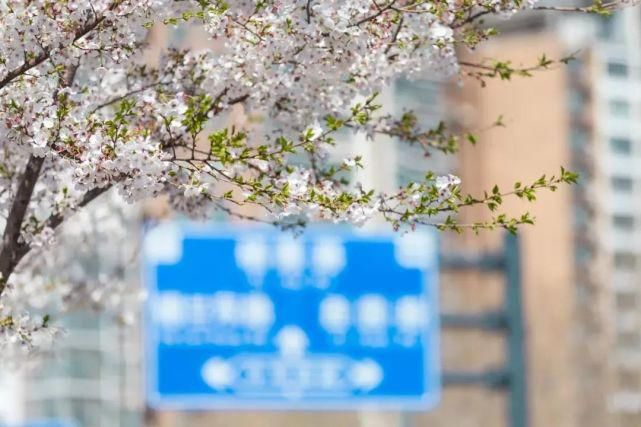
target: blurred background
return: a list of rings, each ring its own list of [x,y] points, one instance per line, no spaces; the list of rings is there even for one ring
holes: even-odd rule
[[[579,184],[540,197],[532,206],[510,199],[506,205],[508,212],[531,211],[538,223],[519,232],[520,291],[524,337],[518,345],[523,352],[523,378],[501,377],[501,369],[514,363],[509,328],[483,315],[510,306],[505,294],[506,274],[480,265],[466,269],[442,267],[440,280],[441,312],[477,315],[475,326],[444,321],[441,340],[443,372],[460,374],[446,377],[441,402],[431,411],[406,413],[371,409],[354,412],[287,412],[247,411],[189,412],[153,411],[145,405],[141,322],[115,321],[109,314],[76,313],[62,319],[67,332],[39,368],[0,376],[0,420],[12,426],[269,426],[512,427],[641,427],[641,49],[641,8],[625,8],[609,17],[527,13],[497,24],[502,34],[472,52],[460,52],[463,60],[476,63],[486,58],[509,60],[516,66],[534,64],[542,54],[552,59],[575,55],[569,64],[508,81],[488,80],[485,87],[473,80],[453,82],[399,80],[384,92],[384,103],[397,112],[413,108],[426,127],[443,121],[460,130],[480,132],[477,145],[464,145],[458,155],[424,157],[421,149],[389,140],[376,145],[347,133],[343,150],[363,155],[367,167],[358,179],[367,186],[390,190],[433,169],[437,174],[454,173],[462,178],[464,192],[477,194],[498,184],[501,189],[557,172],[561,165],[580,174]],[[441,252],[479,255],[506,251],[503,233],[443,235]],[[95,253],[72,254],[98,280],[121,261],[122,251],[105,249],[97,238]],[[149,36],[152,46],[199,44],[199,31],[157,29]],[[169,215],[162,200],[140,207],[139,218],[157,218]],[[141,221],[128,221],[127,246],[137,247]],[[133,289],[141,289],[137,271],[119,271],[120,279]],[[484,210],[463,211],[463,222],[482,220],[487,214]],[[159,53],[152,47],[146,60],[153,62]],[[489,128],[500,117],[505,126]],[[513,413],[515,402],[521,404],[520,415]],[[229,120],[244,121],[242,112]]]

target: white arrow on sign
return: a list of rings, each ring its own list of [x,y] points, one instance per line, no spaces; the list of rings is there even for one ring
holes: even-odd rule
[[[275,337],[275,342],[280,352],[283,357],[301,357],[304,355],[309,344],[309,339],[302,329],[296,326],[289,325],[282,328]]]
[[[380,365],[371,359],[365,359],[355,363],[350,368],[348,374],[349,379],[355,388],[367,391],[374,389],[382,382],[383,376],[383,371]]]
[[[228,387],[232,385],[236,379],[236,372],[232,365],[224,359],[215,357],[208,360],[203,366],[201,370],[201,374],[206,384],[215,389],[220,390]]]

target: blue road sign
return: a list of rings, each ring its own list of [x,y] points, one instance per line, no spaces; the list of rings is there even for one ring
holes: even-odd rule
[[[329,228],[308,230],[301,237],[267,228],[227,228],[179,223],[163,223],[146,233],[144,247],[145,279],[148,291],[146,320],[147,398],[151,407],[167,409],[353,409],[365,407],[412,410],[427,410],[437,402],[440,393],[439,336],[437,297],[437,243],[435,233],[417,232],[402,236],[395,234],[367,234]]]

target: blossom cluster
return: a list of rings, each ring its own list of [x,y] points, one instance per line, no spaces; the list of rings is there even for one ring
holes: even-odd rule
[[[138,320],[140,304],[144,296],[140,287],[136,285],[138,249],[131,241],[131,233],[136,231],[138,226],[137,209],[125,203],[113,192],[75,215],[73,222],[66,223],[57,234],[56,240],[45,247],[34,247],[27,260],[12,275],[11,280],[0,301],[0,348],[3,354],[0,358],[0,364],[20,362],[26,355],[35,362],[52,349],[51,344],[66,332],[60,325],[65,315],[74,312],[91,312],[113,320],[124,327],[134,324]]]
[[[239,188],[242,195],[236,202],[255,201],[281,216],[317,212],[321,205],[300,192],[304,188],[331,199],[343,196],[345,189],[329,176],[324,179],[309,164],[296,172],[287,170],[292,152],[305,151],[313,164],[324,163],[331,140],[319,123],[333,116],[344,126],[356,99],[368,98],[396,77],[453,76],[458,70],[455,52],[458,32],[474,10],[512,10],[519,5],[508,1],[468,3],[465,8],[433,2],[403,1],[266,1],[76,0],[64,2],[3,0],[0,4],[0,123],[1,142],[0,211],[9,212],[16,197],[20,177],[30,157],[43,158],[19,239],[38,245],[50,240],[51,230],[91,195],[114,186],[129,201],[170,193],[174,206],[199,214],[219,206],[229,188]],[[163,20],[171,25],[203,25],[212,40],[211,48],[198,51],[167,51],[158,68],[141,65],[138,59],[145,46],[149,25]],[[242,104],[246,113],[268,115],[270,125],[246,128],[225,139],[220,149],[220,132],[208,135],[209,120],[227,114],[235,104]],[[352,201],[318,215],[361,222],[372,215],[381,203],[352,195]],[[372,131],[370,111],[360,111],[349,120],[350,129]],[[297,190],[283,195],[283,182],[301,181]],[[294,141],[293,147],[285,147],[281,140]],[[316,130],[304,135],[315,122]]]
[[[462,71],[455,54],[459,45],[473,47],[494,33],[476,23],[479,17],[491,14],[511,14],[529,5],[517,0],[467,0],[463,2],[408,0],[76,0],[0,0],[0,219],[3,238],[0,248],[0,294],[6,301],[30,287],[43,285],[37,278],[48,256],[33,257],[55,243],[56,230],[71,218],[104,193],[115,192],[129,202],[166,195],[172,207],[193,216],[206,216],[216,209],[243,218],[274,222],[288,228],[316,220],[361,224],[378,215],[397,227],[427,224],[458,230],[454,215],[462,207],[480,203],[495,211],[503,193],[493,192],[479,198],[462,195],[457,176],[436,177],[427,170],[424,179],[387,194],[354,181],[357,169],[368,167],[359,156],[335,158],[345,132],[364,132],[373,140],[384,134],[426,149],[452,153],[456,140],[443,129],[421,130],[409,111],[399,118],[384,115],[375,95],[395,79],[449,78]],[[157,65],[145,64],[143,57],[153,31],[164,26],[200,27],[208,38],[208,49],[163,49]],[[104,306],[103,295],[72,276],[59,278],[67,306],[93,300]],[[576,179],[564,170],[561,175],[510,192],[529,199],[535,190]],[[532,222],[529,217],[512,219],[500,216],[490,222],[473,225],[479,228],[505,227],[511,230],[518,224]],[[488,77],[515,71],[502,63],[478,68]],[[239,110],[246,117],[261,118],[230,126]],[[10,330],[15,320],[0,320],[0,333]],[[249,216],[246,205],[255,206]]]

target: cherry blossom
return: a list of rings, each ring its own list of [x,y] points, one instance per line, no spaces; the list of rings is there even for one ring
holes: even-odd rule
[[[454,152],[460,139],[445,128],[421,129],[412,111],[397,118],[386,114],[376,95],[397,78],[418,79],[470,75],[478,80],[509,76],[519,71],[503,61],[467,68],[457,62],[457,48],[473,48],[494,35],[492,30],[478,24],[481,17],[494,14],[508,16],[535,5],[517,0],[472,0],[463,2],[404,0],[67,0],[0,0],[0,231],[0,343],[38,331],[46,321],[24,317],[16,311],[25,289],[38,284],[57,244],[58,229],[79,220],[95,199],[117,197],[130,203],[165,195],[173,209],[194,217],[205,218],[217,210],[246,219],[271,222],[286,228],[302,226],[311,221],[347,222],[360,225],[375,217],[387,219],[395,229],[425,224],[459,231],[455,213],[472,204],[487,206],[494,214],[506,194],[531,200],[537,190],[575,181],[577,176],[567,171],[503,192],[495,189],[480,197],[462,194],[457,176],[436,177],[427,170],[424,179],[388,193],[364,187],[354,180],[356,169],[369,167],[358,156],[334,158],[346,132],[363,133],[374,140],[383,134],[430,151]],[[150,32],[160,27],[201,27],[209,39],[209,49],[163,49],[157,66],[143,63]],[[68,307],[87,300],[101,307],[122,305],[118,288],[106,286],[107,279],[93,280],[104,285],[99,293],[82,278],[58,271],[60,305]],[[514,231],[518,225],[532,222],[530,216],[511,218],[498,213],[491,221],[467,225],[475,229],[500,227]],[[260,118],[238,126],[229,117],[240,109],[246,117]],[[548,68],[551,61],[545,60],[524,71]],[[251,218],[241,207],[254,206]],[[596,7],[579,11],[602,12]]]

